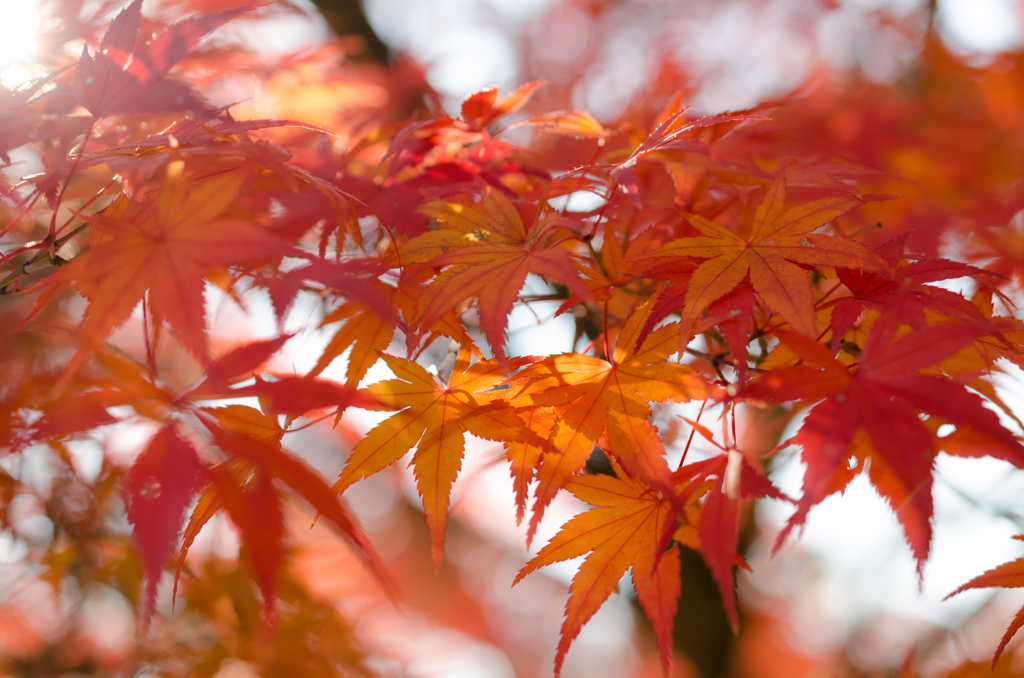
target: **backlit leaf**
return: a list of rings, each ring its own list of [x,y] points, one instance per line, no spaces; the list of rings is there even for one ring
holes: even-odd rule
[[[151,439],[125,475],[126,505],[129,521],[133,526],[133,536],[139,550],[147,582],[144,615],[147,619],[153,612],[159,579],[165,565],[173,550],[182,525],[182,517],[191,500],[202,468],[195,449],[178,435],[173,426],[168,425],[158,431]]]
[[[340,493],[357,480],[373,474],[402,458],[414,446],[416,451],[411,462],[431,533],[432,553],[435,569],[440,567],[452,485],[462,465],[465,435],[469,433],[491,440],[523,442],[550,448],[547,442],[525,427],[516,412],[492,390],[505,377],[496,360],[471,362],[470,352],[463,350],[456,361],[450,378],[446,384],[414,362],[382,354],[383,359],[398,378],[376,383],[365,389],[365,393],[379,401],[384,408],[401,410],[373,428],[352,452],[334,488]],[[512,370],[528,363],[527,359],[518,358],[508,361]]]

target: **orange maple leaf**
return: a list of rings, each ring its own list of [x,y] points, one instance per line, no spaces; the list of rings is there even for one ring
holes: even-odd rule
[[[530,485],[541,462],[542,447],[525,442],[511,442],[506,445],[507,457],[510,464],[510,472],[513,482],[517,512],[516,519],[517,525],[521,524],[526,508],[526,503]],[[526,426],[543,438],[549,438],[561,414],[560,408],[549,406],[533,406],[520,411]],[[535,528],[532,524],[527,537],[527,545],[531,540]]]
[[[667,676],[671,651],[671,632],[680,590],[679,560],[675,545],[666,553],[665,548],[676,525],[671,504],[648,486],[636,480],[599,475],[574,477],[565,487],[573,495],[595,507],[571,519],[518,574],[513,586],[539,567],[586,555],[585,560],[572,580],[555,661],[555,676],[559,674],[567,651],[582,627],[617,588],[622,575],[632,566],[637,591],[658,637],[663,663]]]
[[[310,374],[319,374],[332,362],[347,351],[346,384],[355,387],[365,376],[370,367],[378,361],[382,352],[388,348],[396,331],[407,327],[393,311],[398,310],[404,318],[415,317],[417,305],[422,298],[423,285],[429,277],[429,272],[422,272],[418,275],[408,274],[402,276],[394,288],[377,279],[363,279],[358,282],[362,289],[356,298],[350,298],[325,316],[321,327],[342,321]],[[447,312],[429,328],[419,328],[418,333],[424,346],[440,336],[449,338],[479,355],[468,335],[465,327],[455,312]],[[367,292],[373,292],[387,301],[385,310],[391,310],[392,314],[383,314],[381,309],[367,303]]]
[[[362,390],[381,403],[381,409],[402,409],[372,429],[354,449],[334,488],[340,493],[356,481],[376,473],[399,459],[415,446],[416,451],[411,462],[432,538],[432,553],[436,569],[440,567],[451,489],[461,467],[466,432],[488,440],[525,441],[551,449],[549,444],[526,427],[514,409],[500,398],[500,393],[489,392],[505,378],[495,359],[471,363],[471,352],[464,348],[459,354],[447,385],[413,361],[382,354],[387,365],[398,378],[376,383]],[[517,358],[509,361],[511,369],[522,367],[529,359]]]
[[[446,267],[425,290],[417,307],[414,325],[429,329],[448,312],[474,297],[479,299],[478,308],[484,332],[494,353],[501,361],[504,357],[504,335],[509,315],[528,274],[533,273],[563,284],[586,300],[590,294],[580,278],[569,252],[553,243],[552,238],[562,229],[576,225],[558,212],[550,212],[527,228],[514,204],[498,190],[484,184],[479,203],[444,201],[431,203],[421,208],[420,212],[445,224],[445,228],[421,234],[404,245],[401,251],[402,260],[408,263]]]
[[[528,531],[528,540],[532,538],[546,506],[567,482],[582,469],[596,445],[601,441],[628,473],[667,490],[671,486],[670,473],[664,458],[665,451],[657,430],[647,419],[651,414],[649,402],[671,401],[678,402],[714,397],[722,392],[688,366],[667,360],[677,349],[679,332],[675,323],[650,333],[637,350],[637,340],[657,299],[656,295],[646,301],[630,316],[618,337],[611,361],[583,354],[562,354],[551,356],[525,368],[514,376],[513,382],[523,385],[509,397],[509,402],[523,408],[554,407],[560,413],[553,425],[550,439],[559,452],[540,454],[533,516]],[[514,448],[516,455],[534,454],[527,446]]]
[[[281,256],[289,250],[289,243],[232,209],[232,203],[252,175],[244,168],[237,167],[214,173],[198,168],[199,176],[187,176],[185,160],[177,159],[168,163],[164,181],[155,199],[149,194],[120,197],[101,213],[89,217],[91,248],[62,269],[50,282],[59,288],[73,281],[89,302],[81,328],[85,341],[71,365],[79,365],[88,352],[128,318],[135,306],[146,297],[153,319],[167,322],[183,344],[197,358],[208,364],[203,291],[206,270]]]
[[[784,168],[778,172],[750,222],[741,223],[737,232],[697,214],[686,215],[690,222],[703,236],[677,239],[637,258],[655,264],[667,257],[692,257],[705,260],[694,272],[689,281],[683,304],[681,330],[684,340],[689,339],[696,321],[710,304],[734,290],[748,275],[755,292],[769,309],[779,314],[795,331],[808,336],[817,336],[813,292],[808,273],[796,264],[818,265],[884,272],[889,268],[879,256],[858,243],[842,237],[811,233],[831,220],[864,203],[868,198],[858,195],[831,196],[785,209],[786,186]]]
[[[692,120],[686,118],[685,114],[694,104],[682,105],[681,93],[677,93],[662,112],[655,128],[624,162],[616,165],[609,174],[611,181],[633,195],[638,195],[637,172],[639,162],[657,153],[667,151],[685,151],[693,153],[707,153],[709,149],[707,142],[696,135],[699,131],[711,127],[719,127],[718,134],[728,132],[736,123],[759,118],[751,112],[729,113]]]
[[[346,384],[353,387],[357,386],[372,365],[378,361],[381,352],[387,349],[395,332],[396,320],[384,317],[364,304],[354,300],[347,300],[324,317],[320,327],[341,321],[345,321],[329,341],[327,346],[310,373],[314,375],[321,373],[335,359],[351,348],[346,369]]]

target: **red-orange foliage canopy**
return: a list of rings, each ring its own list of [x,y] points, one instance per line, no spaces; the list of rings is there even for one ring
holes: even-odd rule
[[[558,561],[585,556],[573,580],[555,663],[556,674],[574,637],[630,569],[640,602],[653,623],[666,673],[679,586],[679,549],[700,551],[736,626],[734,579],[741,508],[754,497],[793,501],[796,509],[779,542],[821,502],[863,472],[893,508],[920,569],[930,554],[934,462],[938,455],[991,456],[1024,468],[1018,418],[991,385],[1003,359],[1024,366],[1024,328],[1004,292],[1021,273],[1021,233],[1005,225],[1020,206],[1005,164],[979,171],[955,155],[995,137],[1024,157],[1014,126],[965,125],[951,106],[894,104],[879,86],[856,94],[845,115],[864,119],[838,137],[817,112],[825,93],[777,113],[768,108],[694,119],[676,96],[644,126],[602,125],[583,112],[531,110],[536,82],[501,96],[493,88],[466,97],[460,116],[388,121],[383,110],[351,109],[353,124],[322,128],[290,120],[240,120],[207,102],[195,87],[195,73],[228,68],[230,53],[199,48],[205,35],[261,3],[189,18],[152,33],[134,0],[69,67],[18,91],[0,90],[0,155],[8,169],[3,176],[0,329],[0,444],[15,455],[128,422],[150,421],[156,431],[124,471],[110,470],[113,496],[123,496],[145,587],[135,598],[144,617],[153,613],[157,582],[177,551],[179,573],[198,532],[220,510],[232,519],[267,618],[277,615],[287,548],[283,496],[294,493],[349,540],[385,583],[389,576],[345,504],[348,487],[409,455],[431,536],[434,567],[441,568],[451,489],[463,463],[466,433],[504,445],[522,521],[533,486],[531,536],[550,501],[564,489],[594,507],[567,523],[518,576]],[[737,446],[735,412],[743,406],[808,412],[792,439],[806,465],[801,497],[787,498],[765,477],[765,457]],[[350,407],[394,412],[357,441],[334,487],[281,443],[286,432]],[[511,356],[505,338],[511,312],[531,302],[523,284],[539,278],[580,330],[570,353]],[[268,368],[293,336],[280,328],[299,297],[322,301],[322,326],[340,324],[308,375]],[[209,299],[213,289],[240,303],[256,292],[267,294],[277,315],[279,336],[259,339],[211,335]],[[941,64],[941,76],[981,91],[968,101],[998,119],[1024,112],[1018,81],[972,71],[929,43],[924,57]],[[694,420],[688,423],[722,453],[707,460],[680,459],[666,445],[667,402],[720,406],[721,436]],[[932,181],[927,156],[949,149],[949,183],[963,193],[957,201]],[[1019,561],[985,574],[964,586],[1022,586]],[[450,375],[427,370],[422,355],[450,344]],[[960,263],[939,256],[934,244],[954,232],[964,240]],[[589,475],[586,465],[596,447],[609,458],[615,477]],[[20,178],[12,153],[35,152],[43,171]],[[395,377],[358,387],[379,360]],[[343,384],[319,375],[347,354]],[[966,278],[969,295],[932,284]],[[567,207],[582,194],[597,205],[582,212]],[[4,476],[6,502],[19,491],[17,477]],[[924,193],[916,203],[896,196],[907,189]],[[895,174],[916,170],[914,189]],[[939,138],[956,127],[955,149]],[[1024,618],[1018,615],[995,657]]]

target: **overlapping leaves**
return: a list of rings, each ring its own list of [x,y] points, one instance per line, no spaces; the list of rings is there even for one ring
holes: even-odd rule
[[[340,493],[357,480],[373,474],[398,460],[414,447],[416,451],[411,462],[431,532],[433,560],[436,568],[440,568],[452,486],[461,467],[467,432],[489,440],[525,442],[550,448],[550,444],[526,427],[516,412],[492,390],[505,378],[496,360],[471,362],[471,354],[463,349],[455,362],[451,376],[445,384],[415,362],[387,355],[382,356],[397,378],[370,385],[365,392],[381,403],[381,409],[401,410],[374,427],[354,449],[334,488]],[[511,360],[513,369],[524,364],[524,359]]]
[[[936,325],[896,338],[897,322],[878,321],[868,334],[855,370],[843,365],[822,346],[795,334],[779,333],[781,340],[794,347],[807,365],[777,368],[756,380],[740,394],[745,397],[818,402],[810,411],[795,438],[807,467],[798,509],[777,539],[780,543],[792,528],[802,525],[810,509],[831,493],[843,490],[856,472],[867,466],[873,484],[894,508],[921,571],[928,556],[931,538],[933,463],[944,444],[937,431],[941,424],[951,424],[959,431],[969,431],[987,440],[986,453],[1024,468],[1024,449],[991,410],[985,408],[980,397],[933,369],[937,365],[990,331],[984,324],[950,323]]]
[[[779,170],[750,222],[743,220],[735,231],[699,214],[687,214],[687,220],[702,235],[677,239],[644,256],[645,260],[656,261],[671,257],[692,257],[704,260],[691,276],[682,302],[681,325],[684,338],[688,340],[698,317],[712,303],[731,292],[748,276],[755,292],[768,308],[780,315],[794,331],[810,336],[817,336],[813,293],[808,274],[798,264],[828,266],[883,272],[888,268],[879,257],[858,243],[838,236],[814,233],[817,229],[864,202],[864,197],[856,194],[823,198],[786,208],[785,170]]]
[[[532,273],[564,285],[586,299],[590,295],[576,272],[571,255],[553,239],[577,226],[558,212],[549,212],[528,227],[513,203],[497,189],[484,185],[479,204],[450,201],[429,204],[421,208],[421,212],[442,223],[444,227],[415,237],[402,247],[401,258],[407,263],[443,267],[443,271],[426,287],[417,307],[415,324],[430,328],[445,314],[476,296],[482,328],[495,354],[503,358],[507,321],[527,275]]]
[[[985,401],[1016,418],[986,377],[1001,358],[1023,365],[1021,322],[996,313],[993,288],[1002,281],[976,267],[908,252],[905,235],[870,245],[829,224],[856,216],[873,198],[845,164],[783,155],[742,132],[756,121],[749,112],[689,120],[678,96],[647,130],[599,124],[581,111],[542,113],[525,120],[544,134],[533,148],[518,148],[496,126],[520,111],[540,85],[529,84],[502,97],[492,88],[467,97],[458,120],[447,118],[367,126],[329,141],[307,125],[301,136],[276,135],[287,121],[236,121],[170,75],[212,29],[257,4],[178,22],[149,40],[142,39],[141,0],[116,16],[95,53],[84,51],[68,83],[51,77],[89,122],[65,115],[61,157],[17,210],[54,209],[45,240],[5,224],[21,241],[4,252],[5,290],[40,266],[63,267],[44,280],[39,312],[72,287],[86,299],[80,320],[64,320],[52,353],[37,361],[23,349],[39,337],[4,327],[0,366],[18,382],[0,385],[3,443],[16,453],[39,442],[53,446],[129,417],[156,422],[157,428],[125,475],[124,492],[146,583],[145,608],[152,613],[157,580],[175,546],[183,514],[198,494],[184,533],[179,567],[202,527],[221,509],[231,516],[266,610],[273,613],[286,547],[283,495],[294,492],[381,568],[338,493],[412,453],[411,464],[430,530],[434,565],[440,568],[451,500],[470,434],[505,445],[520,520],[533,494],[528,541],[554,497],[563,489],[595,507],[572,519],[519,574],[579,555],[585,558],[572,583],[555,664],[560,671],[572,640],[630,568],[641,605],[653,622],[667,673],[674,612],[681,594],[678,548],[700,551],[736,624],[735,574],[743,502],[782,496],[759,471],[762,460],[690,422],[721,455],[669,468],[671,403],[722,404],[723,437],[740,406],[795,402],[809,411],[793,440],[807,464],[802,495],[780,540],[862,469],[894,509],[920,568],[930,552],[934,460],[939,453],[994,456],[1024,467],[1024,449]],[[335,415],[352,405],[394,412],[356,443],[334,488],[282,444],[297,418]],[[217,354],[205,297],[211,285],[243,308],[251,288],[268,294],[281,334]],[[518,358],[506,335],[511,314],[538,299],[560,302],[576,323],[575,344]],[[299,298],[322,304],[321,326],[340,324],[309,370],[269,368],[293,336],[282,329]],[[437,352],[437,337],[453,339],[460,349],[446,381],[416,362]],[[1019,562],[984,574],[961,588],[1020,585]],[[10,148],[42,135],[43,117],[25,115],[9,136]],[[174,378],[164,325],[188,352],[189,378]],[[983,289],[972,299],[928,284],[960,277]],[[589,476],[586,464],[597,450],[610,460],[614,476]],[[164,116],[156,134],[117,126],[156,113]],[[379,359],[395,376],[356,390]],[[12,112],[30,106],[39,86],[11,99]],[[530,275],[547,287],[531,299],[522,292]],[[586,151],[565,155],[549,150],[570,139]],[[121,327],[141,336],[142,349],[113,334]],[[346,360],[344,385],[322,376]],[[67,235],[56,219],[67,211],[78,226]],[[572,213],[576,192],[598,207]],[[87,228],[73,255],[61,248]],[[1018,614],[996,655],[1023,622]],[[140,303],[146,310],[138,324],[130,320]]]
[[[531,477],[536,477],[535,501],[528,536],[532,537],[545,509],[557,492],[582,470],[593,449],[599,445],[614,456],[627,472],[670,494],[669,469],[664,459],[665,451],[657,430],[648,420],[651,413],[650,402],[682,402],[713,397],[719,394],[719,390],[688,366],[667,360],[675,352],[678,341],[678,329],[671,325],[657,330],[637,346],[640,333],[655,302],[650,299],[635,310],[618,336],[611,360],[580,354],[564,354],[552,356],[527,367],[515,375],[511,403],[526,410],[557,448],[557,452],[539,453],[527,445],[512,446],[509,451],[518,488],[524,488]],[[517,499],[521,507],[525,501],[525,494],[520,490]]]

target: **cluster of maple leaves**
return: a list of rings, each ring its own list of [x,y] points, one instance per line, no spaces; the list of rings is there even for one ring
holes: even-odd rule
[[[692,119],[678,97],[646,127],[606,127],[578,110],[524,114],[536,82],[502,96],[492,88],[466,97],[459,115],[366,125],[343,134],[288,120],[238,120],[199,97],[183,69],[208,33],[252,7],[182,20],[150,37],[134,0],[72,66],[15,92],[0,91],[0,159],[15,169],[10,153],[28,144],[36,148],[45,171],[14,181],[4,174],[0,293],[1,330],[0,445],[17,453],[37,444],[54,444],[122,421],[149,420],[158,428],[124,474],[123,494],[147,586],[139,604],[151,615],[161,573],[176,550],[179,570],[200,530],[220,510],[232,519],[267,615],[274,615],[286,546],[282,500],[289,491],[352,541],[387,587],[388,575],[344,502],[347,487],[409,456],[431,536],[434,566],[441,567],[452,488],[462,466],[467,434],[504,444],[520,522],[529,513],[529,540],[554,497],[564,489],[593,507],[574,518],[524,567],[517,580],[547,564],[585,556],[572,582],[555,663],[556,674],[579,631],[630,570],[639,600],[654,626],[667,673],[680,583],[679,548],[697,549],[713,575],[734,628],[738,530],[743,505],[756,497],[792,501],[796,509],[777,542],[804,523],[812,508],[863,472],[895,512],[920,570],[930,554],[933,468],[937,455],[991,456],[1024,468],[1024,448],[1005,422],[1021,423],[990,382],[1001,358],[1024,367],[1024,328],[1017,318],[999,314],[1005,277],[984,268],[910,250],[908,234],[870,228],[871,210],[899,199],[872,191],[893,177],[824,153],[795,154],[765,132],[767,109]],[[329,341],[308,375],[266,370],[291,334],[213,349],[204,291],[212,286],[241,303],[254,292],[269,296],[280,326],[299,295],[321,298]],[[350,407],[393,412],[356,444],[334,486],[281,444],[286,432]],[[786,498],[765,475],[766,458],[737,447],[736,410],[743,406],[784,408],[788,417],[805,414],[793,437],[773,447],[798,446],[806,467],[801,497]],[[531,302],[523,290],[529,275],[540,279],[577,325],[576,351],[543,356],[510,356],[505,339],[512,310]],[[664,402],[716,405],[722,432],[716,436],[699,418],[686,423],[721,454],[670,466]],[[159,356],[169,342],[183,347],[196,367],[191,383],[170,377]],[[1020,585],[1024,565],[1017,560],[962,587]],[[134,352],[111,337],[140,308],[142,345]],[[417,361],[431,346],[452,345],[444,379]],[[596,448],[609,458],[613,474],[592,475],[586,467]],[[378,360],[394,378],[359,387]],[[336,360],[346,360],[344,383],[319,376]],[[965,279],[975,292],[967,296],[933,283]],[[1021,611],[995,655],[1024,622]],[[583,194],[594,208],[568,209]]]

